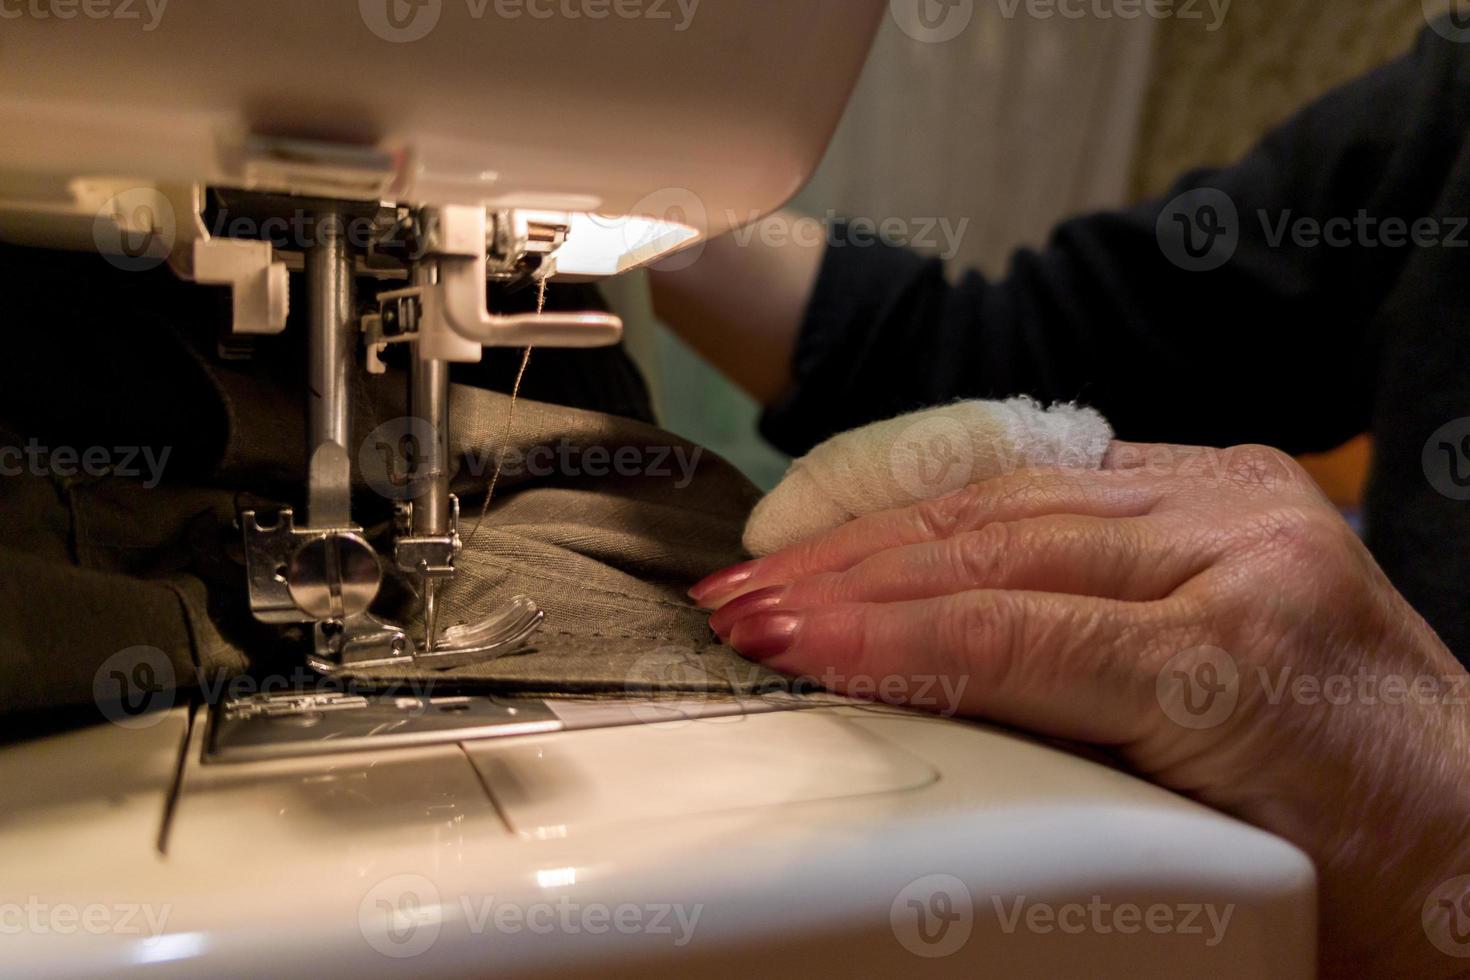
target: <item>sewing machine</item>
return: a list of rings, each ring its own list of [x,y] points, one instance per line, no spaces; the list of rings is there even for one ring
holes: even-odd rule
[[[302,271],[310,299],[296,317],[310,336],[306,512],[241,513],[252,612],[263,622],[306,624],[314,635],[309,662],[320,671],[404,664],[451,666],[502,654],[522,643],[541,618],[531,596],[467,630],[439,630],[437,595],[456,572],[458,502],[448,489],[448,365],[480,360],[485,347],[608,346],[621,339],[621,321],[606,313],[496,314],[487,307],[487,287],[619,275],[727,229],[733,215],[773,209],[798,188],[818,158],[862,56],[874,19],[872,2],[845,11],[827,3],[749,18],[710,6],[701,19],[664,23],[673,4],[622,5],[603,19],[544,17],[534,5],[447,5],[441,0],[365,0],[361,5],[195,4],[175,9],[151,31],[119,21],[30,17],[9,28],[0,156],[0,226],[11,241],[100,250],[141,269],[165,260],[184,279],[230,288],[236,335],[272,334],[287,328],[289,271]],[[385,349],[400,343],[410,348],[409,405],[425,436],[407,460],[414,492],[402,502],[393,548],[380,557],[351,514],[350,392],[360,371],[382,372]],[[386,563],[416,579],[424,626],[419,636],[370,615]],[[740,86],[731,86],[717,55],[720,46],[749,49]],[[247,78],[217,65],[225,49],[252,51]],[[359,317],[355,282],[374,277],[376,312]],[[823,46],[821,60],[796,42]]]
[[[1314,971],[1314,874],[1294,847],[1092,761],[984,726],[818,698],[600,703],[425,694],[291,691],[265,697],[190,703],[0,750],[7,801],[0,825],[0,920],[7,970],[19,975],[311,976],[862,975],[1303,978]],[[361,667],[453,666],[514,651],[542,622],[534,595],[517,599],[475,630],[440,629],[436,601],[459,553],[458,503],[447,487],[448,364],[478,360],[486,347],[615,344],[622,324],[605,312],[495,313],[486,287],[621,275],[781,206],[814,171],[888,6],[883,0],[472,2],[457,0],[185,0],[169,5],[37,3],[0,22],[0,238],[24,244],[93,250],[140,269],[165,262],[183,279],[231,288],[235,333],[309,332],[308,474],[304,512],[240,513],[252,614],[310,631],[302,661],[323,676]],[[409,405],[426,427],[390,551],[378,554],[351,513],[349,387],[396,346],[409,350]],[[387,566],[416,579],[424,628],[378,620],[369,611]],[[288,310],[288,276],[305,276],[309,308]]]

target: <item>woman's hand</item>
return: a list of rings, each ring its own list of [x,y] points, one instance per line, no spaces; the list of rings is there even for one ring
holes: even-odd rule
[[[711,576],[691,591],[696,600],[716,610],[711,625],[741,653],[787,673],[813,676],[855,694],[931,690],[933,685],[880,683],[880,679],[944,676],[958,701],[941,709],[1111,748],[1139,774],[1294,841],[1315,860],[1321,879],[1321,950],[1324,975],[1448,977],[1469,968],[1470,878],[1470,822],[1470,677],[1392,585],[1311,480],[1288,456],[1262,446],[1221,450],[1115,444],[1102,471],[1038,470],[1015,472],[932,502],[864,517],[770,557]]]

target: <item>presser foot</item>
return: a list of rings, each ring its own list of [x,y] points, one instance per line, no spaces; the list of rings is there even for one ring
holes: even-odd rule
[[[322,674],[330,675],[358,669],[392,667],[447,669],[485,662],[519,651],[544,619],[544,613],[532,599],[519,595],[478,623],[451,626],[438,634],[432,648],[414,641],[407,630],[365,614],[340,621],[316,622],[314,630],[314,650],[308,661],[312,668]]]

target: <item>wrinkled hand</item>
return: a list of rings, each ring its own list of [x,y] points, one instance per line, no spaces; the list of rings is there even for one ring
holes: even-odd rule
[[[1291,840],[1313,857],[1321,879],[1321,963],[1324,975],[1450,977],[1470,964],[1450,955],[1469,919],[1470,855],[1470,684],[1462,667],[1395,589],[1311,480],[1288,456],[1262,446],[1220,450],[1114,444],[1102,472],[1030,469],[977,484],[945,498],[864,517],[759,561],[717,573],[691,590],[696,600],[715,610],[711,625],[741,653],[782,672],[817,677],[837,690],[901,703],[935,687],[919,678],[948,677],[958,703],[919,705],[1109,747],[1137,773]]]

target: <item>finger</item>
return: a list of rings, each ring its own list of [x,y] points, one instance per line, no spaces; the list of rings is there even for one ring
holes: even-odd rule
[[[740,595],[814,574],[847,570],[869,556],[891,548],[937,540],[991,523],[1064,513],[1097,517],[1125,517],[1146,514],[1166,492],[1165,484],[1146,475],[1057,469],[1020,471],[967,487],[946,497],[901,508],[862,516],[840,527],[762,559],[719,572],[696,585],[689,594],[707,608],[717,608]]]
[[[1169,484],[1174,491],[1186,490],[1198,493],[1218,493],[1221,487],[1234,490],[1249,489],[1274,495],[1309,488],[1314,485],[1309,475],[1286,454],[1274,448],[1261,445],[1241,445],[1223,448],[1160,444],[1132,443],[1113,441],[1101,462],[1103,471],[1152,476]]]
[[[1100,465],[1103,470],[1115,471],[1141,468],[1147,465],[1150,457],[1154,453],[1156,444],[1133,443],[1114,440],[1109,446],[1104,455]]]
[[[1165,598],[1213,564],[1225,549],[1213,528],[1162,517],[1109,519],[1068,514],[992,523],[942,539],[888,549],[869,556],[845,571],[823,573],[749,592],[721,607],[710,619],[711,628],[726,638],[737,621],[753,613],[777,608],[796,609],[849,602],[898,602],[984,589],[1065,593],[1129,601],[1149,601]]]
[[[737,623],[730,642],[741,653],[784,673],[812,677],[830,689],[950,714],[984,717],[1049,735],[1118,746],[1145,737],[1159,710],[1154,694],[1156,653],[1183,642],[1182,619],[1169,603],[1125,603],[1099,598],[1023,592],[979,591],[901,603],[856,603],[758,614]],[[938,704],[931,695],[943,692]]]

